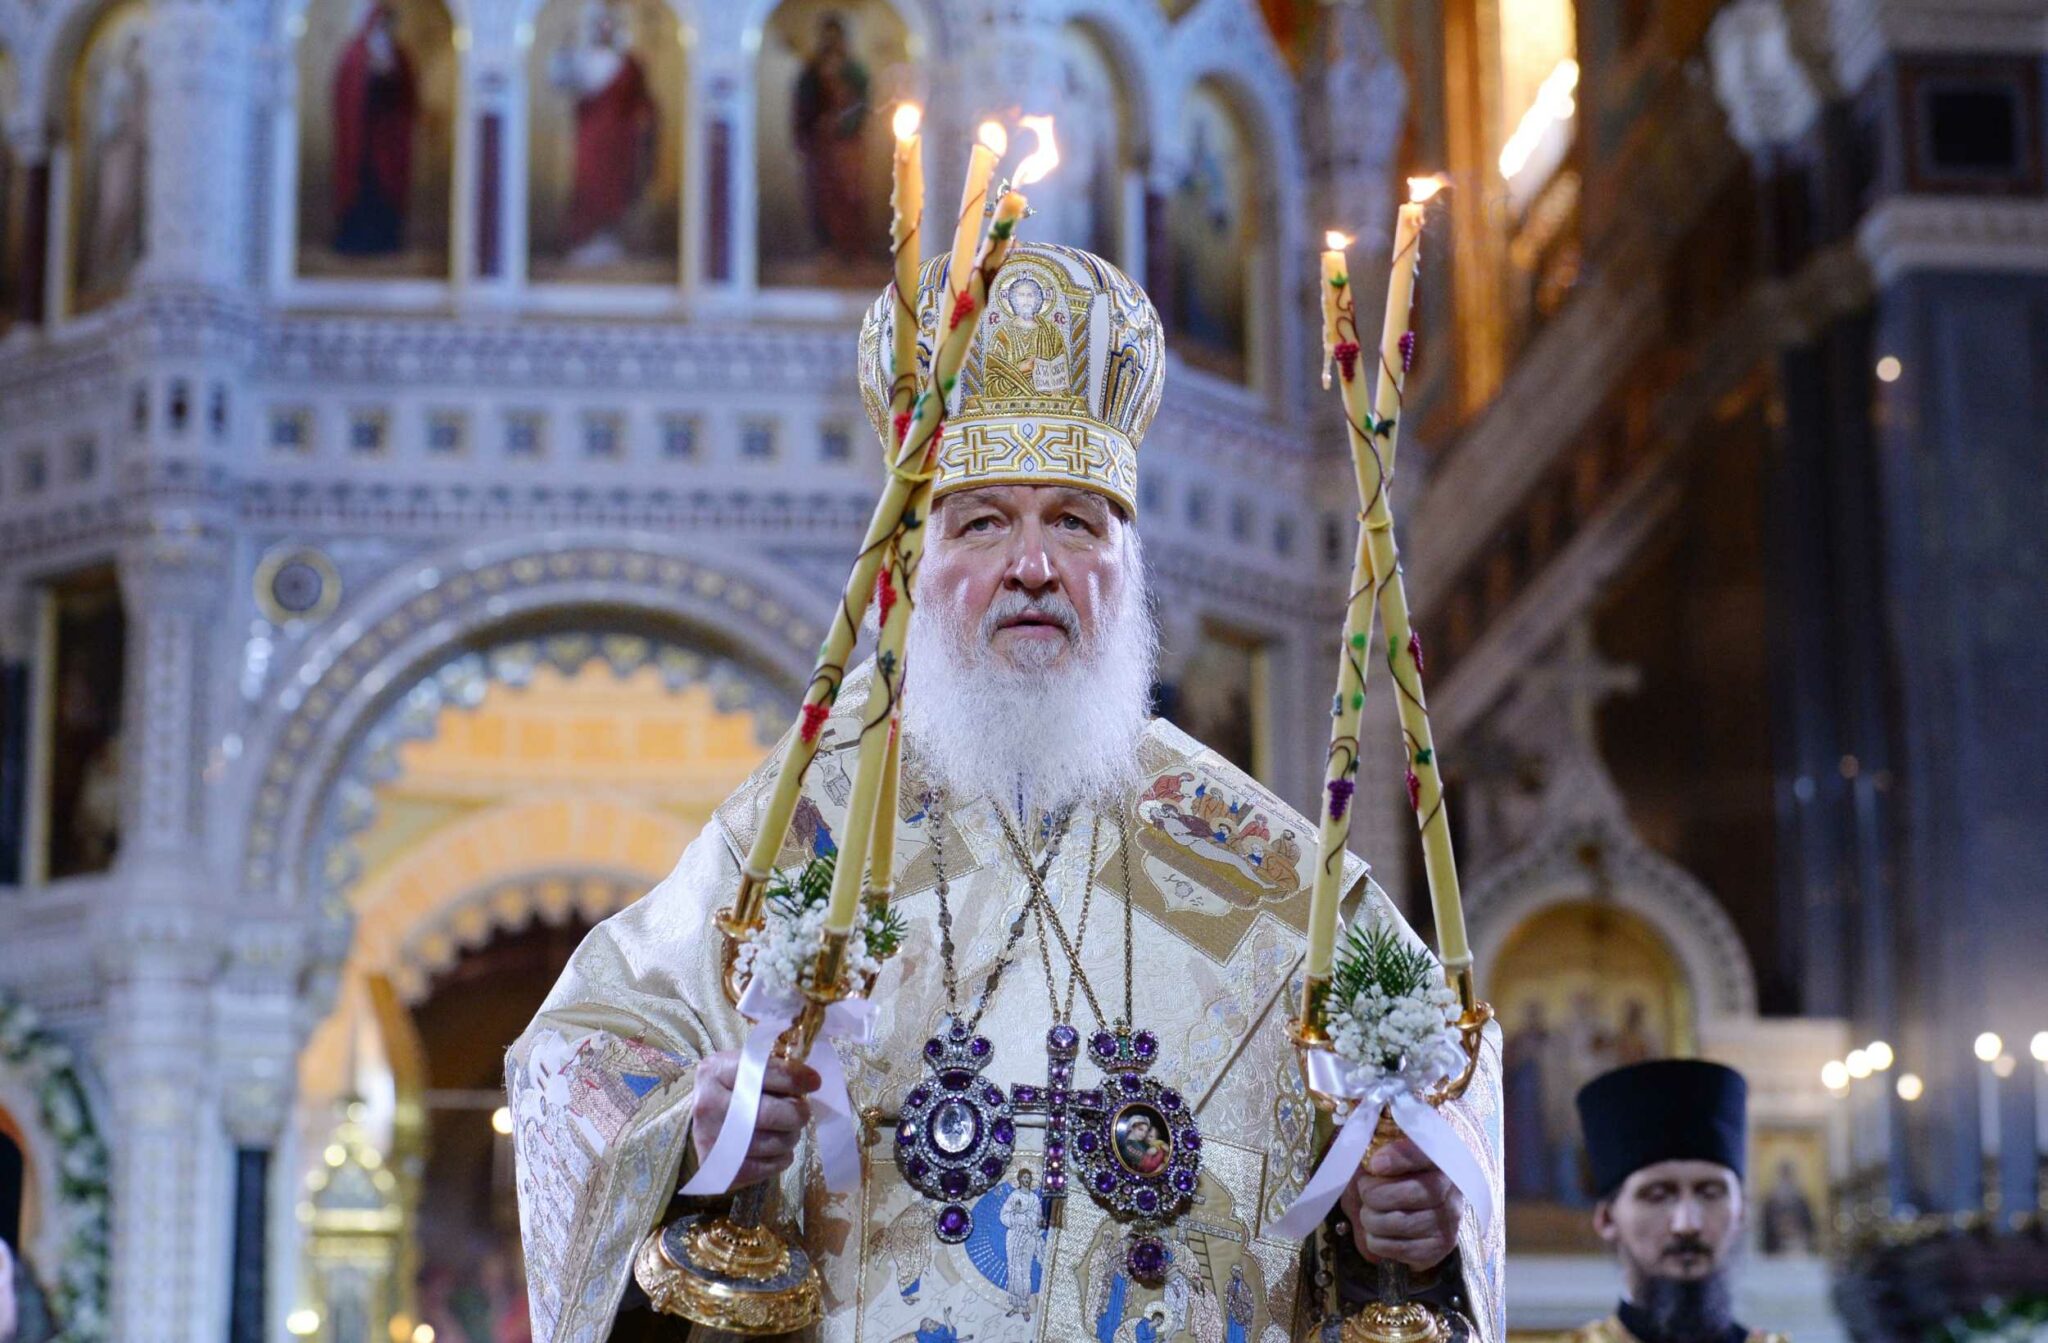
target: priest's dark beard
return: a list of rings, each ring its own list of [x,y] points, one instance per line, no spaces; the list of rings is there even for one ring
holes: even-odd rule
[[[1634,1304],[1647,1315],[1655,1331],[1654,1343],[1709,1343],[1722,1337],[1732,1325],[1734,1316],[1730,1275],[1724,1271],[1699,1280],[1652,1276],[1643,1279],[1636,1290]]]

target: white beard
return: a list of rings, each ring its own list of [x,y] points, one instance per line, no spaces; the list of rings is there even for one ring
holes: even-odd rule
[[[983,795],[1023,813],[1116,796],[1136,782],[1138,742],[1146,726],[1158,641],[1147,597],[1143,561],[1134,532],[1126,532],[1127,559],[1119,591],[1095,602],[1098,628],[1056,667],[1018,665],[991,647],[992,619],[971,624],[960,614],[958,593],[932,593],[913,613],[907,642],[904,732],[924,766],[962,802]],[[1005,615],[1000,596],[991,614]]]

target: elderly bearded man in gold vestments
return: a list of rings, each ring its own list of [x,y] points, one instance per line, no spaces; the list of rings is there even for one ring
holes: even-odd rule
[[[1164,358],[1157,313],[1129,278],[1087,252],[1028,242],[1015,249],[997,288],[1033,280],[1032,375],[1001,364],[1009,349],[978,335],[948,416],[908,655],[896,907],[908,933],[876,983],[873,1043],[841,1049],[855,1107],[873,1116],[858,1190],[830,1195],[805,1132],[813,1071],[774,1063],[741,1183],[776,1180],[778,1216],[820,1268],[826,1316],[808,1337],[875,1343],[1185,1337],[1220,1343],[1305,1338],[1369,1253],[1409,1263],[1419,1292],[1473,1320],[1472,1337],[1496,1343],[1503,1337],[1500,1224],[1483,1236],[1458,1191],[1406,1143],[1361,1175],[1310,1247],[1260,1234],[1301,1188],[1315,1157],[1310,1109],[1284,1025],[1299,982],[1310,876],[1251,836],[1308,835],[1314,827],[1246,774],[1147,711],[1156,642],[1135,518],[1138,443],[1158,403]],[[721,990],[716,910],[731,901],[773,777],[772,762],[723,805],[659,888],[591,932],[507,1062],[535,1343],[709,1336],[648,1315],[632,1279],[632,1255],[716,1137],[729,1100],[744,1024]],[[1095,1203],[1086,1152],[1056,1149],[1020,1099],[1014,1156],[976,1191],[928,1200],[898,1158],[896,1117],[929,1073],[921,1056],[949,1017],[972,1022],[986,1081],[1008,1089],[1046,1087],[1054,1025],[1141,1038],[1159,1101],[1099,1146],[1075,1140],[1100,1162],[1136,1140],[1200,1153],[1178,1212],[1149,1226],[1166,1262],[1137,1257],[1131,1227]],[[848,789],[866,677],[854,675],[831,713],[780,863],[791,870],[833,845]],[[1446,1112],[1500,1191],[1497,1042],[1490,1040],[1477,1084]],[[889,303],[885,294],[861,334],[862,389],[885,437]],[[1346,871],[1351,916],[1400,917],[1353,857]],[[1004,1211],[1028,1176],[1064,1210],[1034,1222]],[[1042,332],[1058,333],[1066,380],[1049,408]],[[920,295],[928,346],[940,301],[936,261]],[[1101,1086],[1086,1055],[1073,1085]],[[1230,1316],[1194,1304],[1230,1300]]]

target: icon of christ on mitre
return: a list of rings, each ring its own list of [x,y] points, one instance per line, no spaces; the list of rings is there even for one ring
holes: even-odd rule
[[[1299,996],[1312,867],[1266,849],[1317,828],[1224,758],[1148,712],[1157,646],[1138,528],[1138,449],[1163,390],[1164,334],[1147,296],[1113,265],[1072,248],[1020,241],[999,273],[948,406],[907,647],[895,900],[906,931],[869,995],[875,1013],[869,1043],[839,1048],[863,1144],[858,1190],[831,1195],[807,1130],[814,1070],[772,1061],[738,1186],[771,1181],[773,1216],[810,1255],[821,1275],[825,1318],[802,1336],[828,1340],[1071,1340],[1124,1338],[1150,1320],[1203,1341],[1306,1339],[1333,1306],[1372,1290],[1364,1254],[1409,1265],[1413,1293],[1471,1322],[1471,1337],[1500,1343],[1503,1252],[1497,1220],[1485,1231],[1452,1184],[1406,1140],[1378,1153],[1307,1243],[1261,1233],[1300,1191],[1319,1155],[1300,1063],[1285,1027]],[[731,903],[778,769],[774,759],[725,802],[655,891],[591,931],[507,1062],[535,1343],[712,1336],[651,1315],[633,1277],[635,1247],[681,1206],[676,1190],[711,1150],[733,1095],[736,1055],[747,1027],[726,996],[717,912]],[[869,674],[853,672],[829,713],[778,868],[795,870],[837,845]],[[1443,1110],[1500,1196],[1498,1047],[1486,1047],[1476,1083]],[[860,333],[860,383],[877,432],[889,436],[890,295],[883,294]],[[1416,941],[1360,860],[1346,855],[1347,917],[1383,920]],[[923,269],[919,361],[931,360],[946,266],[941,258]],[[1231,821],[1196,833],[1171,822],[1220,801]],[[1040,1217],[1003,1211],[1035,1188]]]

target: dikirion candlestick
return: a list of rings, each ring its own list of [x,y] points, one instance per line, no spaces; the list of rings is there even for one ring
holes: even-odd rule
[[[855,919],[878,819],[877,812],[891,755],[892,723],[900,701],[906,667],[905,651],[916,578],[929,529],[921,523],[929,514],[938,441],[938,421],[979,323],[978,318],[1029,205],[1024,193],[1014,187],[1003,194],[964,291],[955,294],[949,311],[939,313],[941,331],[937,355],[917,401],[905,442],[930,443],[930,450],[891,548],[892,555],[879,574],[876,596],[881,616],[874,660],[875,672],[864,707],[857,757],[825,926],[828,933],[849,930]],[[1045,120],[1036,151],[1017,169],[1015,186],[1029,185],[1049,173],[1059,160],[1049,118]],[[889,879],[874,873],[868,880],[879,889]]]
[[[1333,366],[1339,379],[1361,507],[1361,525],[1343,631],[1319,836],[1319,859],[1311,901],[1304,1027],[1315,1028],[1337,936],[1342,864],[1359,764],[1359,728],[1371,660],[1379,650],[1370,631],[1376,610],[1402,725],[1405,782],[1421,835],[1441,958],[1447,975],[1471,1005],[1471,957],[1437,758],[1423,693],[1423,651],[1408,608],[1394,534],[1390,491],[1398,442],[1402,396],[1414,346],[1410,317],[1426,204],[1442,186],[1439,178],[1410,180],[1411,198],[1397,213],[1387,300],[1379,342],[1379,381],[1375,400],[1367,405],[1355,301],[1346,254],[1349,239],[1332,232],[1321,258],[1325,380]]]
[[[938,425],[943,416],[944,396],[932,397],[929,388],[912,402],[911,417],[890,460],[889,473],[807,685],[796,728],[787,738],[773,792],[745,861],[734,903],[716,915],[720,929],[735,940],[758,928],[767,882],[793,815],[803,778],[818,750],[822,729],[846,673],[860,624],[911,504],[914,488],[926,478],[936,458]],[[989,181],[1008,136],[999,123],[988,122],[972,154],[954,246],[968,238],[967,286],[993,278],[993,266],[982,276],[982,267],[992,260],[997,267],[1008,252],[1014,219],[999,240],[992,226],[977,255],[974,249]],[[942,311],[932,371],[934,383],[949,389],[964,359],[974,323],[947,323],[949,313]],[[987,292],[969,293],[953,281],[950,308],[956,312],[963,301],[979,308]],[[839,872],[851,869],[856,882],[864,869],[842,852]],[[864,855],[872,838],[864,832],[857,843]],[[957,254],[952,276],[962,274]],[[1020,196],[1017,216],[1025,209]]]

